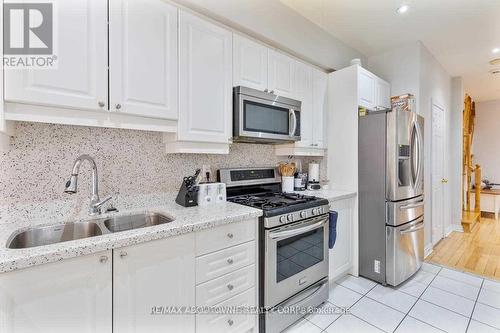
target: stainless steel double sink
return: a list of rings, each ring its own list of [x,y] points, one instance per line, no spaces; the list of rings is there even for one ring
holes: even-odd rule
[[[175,220],[159,213],[149,212],[131,215],[120,216],[81,222],[71,222],[49,226],[34,227],[23,231],[17,231],[12,234],[7,242],[6,247],[12,249],[19,249],[28,248],[52,244],[74,240],[98,236],[106,234],[136,229],[168,223]]]

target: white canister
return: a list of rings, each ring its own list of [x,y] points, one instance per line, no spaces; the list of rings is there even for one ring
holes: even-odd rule
[[[288,177],[284,176],[282,176],[282,192],[293,192],[294,190],[294,177],[292,176]]]

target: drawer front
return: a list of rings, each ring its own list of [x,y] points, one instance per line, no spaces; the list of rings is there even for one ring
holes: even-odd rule
[[[255,284],[255,265],[251,265],[235,271],[210,281],[201,284],[196,287],[196,306],[210,306],[219,303],[236,295],[254,286]]]
[[[196,258],[196,283],[199,284],[218,277],[254,263],[256,256],[255,241],[251,241],[246,243]]]
[[[201,231],[196,233],[196,255],[202,255],[240,244],[255,239],[256,220],[249,220],[241,222],[225,225]]]
[[[220,332],[230,333],[251,332],[257,331],[256,326],[257,318],[257,314],[250,313],[240,314],[234,314],[228,313],[226,314],[201,314],[196,316],[196,331],[198,332],[208,332],[206,333]],[[238,306],[255,306],[255,301],[256,297],[255,292],[255,288],[251,288],[245,292],[237,295],[221,303],[217,304],[217,306],[237,307]]]

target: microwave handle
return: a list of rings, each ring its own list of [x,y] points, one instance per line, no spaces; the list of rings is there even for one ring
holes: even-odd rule
[[[295,113],[295,110],[291,109],[289,111],[289,119],[293,119],[293,126],[291,130],[289,132],[289,136],[291,137],[295,136],[295,132],[297,127],[297,117]]]

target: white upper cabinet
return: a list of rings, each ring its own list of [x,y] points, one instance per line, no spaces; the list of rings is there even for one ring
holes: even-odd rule
[[[228,30],[184,11],[179,12],[179,47],[180,89],[179,112],[177,140],[188,141],[222,143],[228,143],[232,133],[232,33]]]
[[[111,250],[89,255],[0,274],[0,312],[2,316],[0,323],[0,331],[14,333],[39,332],[71,332],[94,333],[112,333],[112,265]]]
[[[183,235],[144,243],[113,250],[113,331],[126,333],[139,332],[195,332],[195,315],[167,314],[151,315],[153,306],[190,306],[195,304],[195,233],[190,233]]]
[[[178,50],[177,39],[177,8],[161,0],[110,0],[109,30],[110,40],[109,54],[110,58],[110,111],[120,111],[127,114],[156,118],[177,119],[178,111],[178,83],[177,54]]]
[[[327,118],[326,120],[327,100],[327,91],[328,75],[324,72],[317,69],[313,69],[313,109],[312,132],[312,143],[315,148],[325,148],[325,133]]]
[[[358,79],[359,80],[358,87],[359,105],[368,109],[374,109],[376,105],[376,77],[371,73],[361,68],[360,67]]]
[[[298,99],[294,95],[294,69],[296,62],[296,60],[288,56],[273,50],[269,49],[269,55],[268,59],[269,69],[268,75],[269,91],[276,95]]]
[[[377,106],[380,108],[386,109],[390,109],[391,107],[391,97],[390,84],[380,79],[378,79],[377,84]]]
[[[54,34],[55,40],[54,52],[57,57],[57,69],[27,69],[17,70],[9,69],[5,70],[5,99],[8,101],[51,106],[92,110],[106,110],[108,97],[107,60],[107,0],[86,1],[74,0],[55,0],[56,30]]]
[[[388,109],[391,107],[390,98],[390,86],[391,85],[365,69],[359,67],[358,78],[358,90],[359,106],[364,107],[370,110],[379,110]]]
[[[313,143],[313,135],[312,131],[313,123],[313,74],[312,67],[306,64],[297,61],[293,67],[294,71],[293,84],[293,96],[302,102],[301,107],[300,122],[301,120],[301,140],[295,144],[296,146],[305,147],[311,147]]]
[[[244,86],[263,91],[268,89],[268,47],[236,34],[233,34],[233,86]]]

